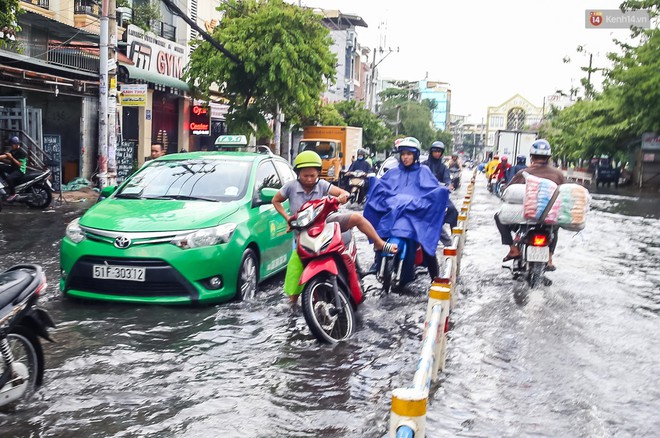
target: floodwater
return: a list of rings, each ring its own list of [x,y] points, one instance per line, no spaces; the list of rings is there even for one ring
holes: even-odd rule
[[[67,222],[81,214],[85,204],[68,204],[43,213],[19,207],[5,208],[0,215],[0,252],[4,268],[19,262],[35,262],[45,267],[50,283],[42,304],[59,324],[53,334],[58,343],[45,343],[46,369],[44,386],[33,398],[0,415],[0,435],[23,437],[383,437],[387,433],[391,390],[411,384],[421,340],[429,279],[421,276],[404,295],[380,296],[374,278],[366,278],[368,300],[361,306],[358,331],[348,342],[331,347],[318,344],[310,335],[299,309],[290,309],[281,293],[282,275],[263,283],[256,301],[205,307],[171,307],[104,304],[64,300],[57,291],[59,242]],[[586,230],[576,235],[562,231],[555,260],[558,270],[550,275],[555,284],[529,292],[527,302],[516,302],[513,291],[520,287],[500,265],[504,253],[492,217],[500,202],[485,190],[485,180],[478,178],[462,265],[458,302],[453,313],[446,372],[431,388],[426,436],[656,436],[660,430],[660,345],[655,339],[660,329],[660,210],[658,199],[612,193],[595,194]],[[368,266],[372,254],[363,235],[358,236],[360,259]]]

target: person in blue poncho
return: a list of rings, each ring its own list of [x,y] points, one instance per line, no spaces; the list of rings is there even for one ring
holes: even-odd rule
[[[449,188],[441,186],[432,171],[426,166],[421,166],[419,160],[421,148],[418,140],[410,136],[399,141],[396,149],[400,155],[400,162],[398,166],[389,170],[381,179],[374,179],[364,209],[364,217],[371,223],[382,238],[396,237],[409,239],[419,244],[423,250],[424,262],[432,279],[439,275],[439,268],[435,254],[449,197]],[[402,283],[414,279],[413,264],[415,251],[410,251],[403,265],[408,275],[402,275]],[[380,259],[380,254],[376,253],[376,266]]]

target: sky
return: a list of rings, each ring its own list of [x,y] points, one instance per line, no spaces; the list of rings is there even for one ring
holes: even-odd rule
[[[588,55],[576,53],[576,48],[581,44],[593,57],[593,65],[600,68],[609,65],[606,54],[617,49],[613,38],[627,40],[630,33],[627,29],[585,29],[585,9],[618,9],[622,0],[475,0],[408,0],[404,1],[384,0],[301,0],[302,6],[338,9],[343,13],[360,15],[366,22],[369,28],[358,28],[358,43],[374,48],[385,38],[385,47],[395,49],[378,67],[381,78],[409,80],[427,79],[449,83],[452,91],[451,114],[468,116],[468,121],[478,123],[486,119],[487,106],[499,106],[518,92],[536,106],[542,106],[544,97],[553,94],[559,89],[567,91],[585,75],[578,67],[588,65]],[[561,61],[567,56],[573,61],[568,64]],[[376,62],[380,61],[382,54],[377,54]]]

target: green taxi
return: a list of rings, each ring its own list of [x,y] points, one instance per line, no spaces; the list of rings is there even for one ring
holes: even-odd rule
[[[65,295],[78,298],[124,302],[170,304],[211,303],[252,298],[256,292],[258,282],[284,269],[292,249],[292,234],[286,232],[287,224],[271,204],[272,197],[284,183],[296,177],[287,161],[270,153],[232,152],[192,152],[165,156],[149,162],[102,201],[93,206],[81,217],[68,224],[60,249],[61,278],[60,289]]]

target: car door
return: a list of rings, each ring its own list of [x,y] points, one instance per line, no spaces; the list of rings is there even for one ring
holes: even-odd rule
[[[264,278],[286,266],[292,246],[292,233],[286,233],[287,224],[283,217],[278,214],[271,202],[265,203],[260,200],[260,192],[262,188],[274,188],[279,190],[282,186],[282,182],[271,159],[261,161],[256,169],[252,208],[249,221],[249,227],[261,253],[261,261],[260,278]]]

